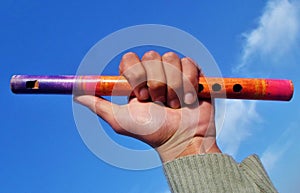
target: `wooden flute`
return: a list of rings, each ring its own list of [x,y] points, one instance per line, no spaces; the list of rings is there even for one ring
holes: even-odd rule
[[[54,76],[13,75],[11,79],[10,84],[12,92],[18,94],[90,94],[98,96],[127,96],[132,95],[132,88],[123,76],[94,76],[90,75],[86,76],[62,76],[64,75]],[[224,78],[200,77],[199,82],[198,97],[205,99],[213,97],[214,98],[240,99],[259,100],[267,100],[288,101],[292,98],[294,90],[293,84],[291,80],[277,79],[247,78]]]

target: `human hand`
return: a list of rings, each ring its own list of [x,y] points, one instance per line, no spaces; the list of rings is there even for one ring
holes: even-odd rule
[[[124,55],[119,66],[120,70],[120,74],[126,78],[131,86],[136,97],[130,99],[129,104],[119,106],[101,98],[89,95],[77,96],[73,99],[78,102],[86,106],[111,125],[115,132],[136,138],[145,142],[157,150],[163,162],[170,161],[179,157],[195,154],[212,153],[216,153],[220,151],[216,143],[216,133],[213,101],[209,100],[198,100],[198,81],[201,73],[195,63],[189,58],[184,58],[180,59],[175,53],[169,52],[161,56],[156,52],[150,51],[145,53],[141,60],[137,55],[131,52]]]

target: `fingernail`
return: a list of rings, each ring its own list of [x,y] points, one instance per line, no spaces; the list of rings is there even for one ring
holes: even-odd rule
[[[174,99],[170,101],[169,104],[171,108],[179,108],[180,106],[180,104],[178,100],[176,99]]]
[[[186,95],[185,93],[184,100],[185,104],[192,104],[194,101],[194,95],[191,93],[187,93]]]
[[[148,89],[144,88],[143,88],[139,91],[140,99],[143,100],[147,100],[149,98]]]
[[[78,96],[74,97],[74,102],[84,105],[89,106],[87,105],[91,105],[92,101],[93,102],[89,96]]]
[[[74,102],[79,103],[80,103],[78,100],[78,96],[74,96],[73,99]]]

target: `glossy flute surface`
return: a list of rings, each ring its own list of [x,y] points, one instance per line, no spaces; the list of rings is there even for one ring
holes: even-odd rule
[[[120,76],[96,76],[92,75],[84,76],[74,76],[70,75],[66,76],[60,75],[54,76],[13,75],[10,83],[12,92],[19,94],[90,94],[98,96],[127,96],[132,95],[132,88],[124,77]],[[199,77],[199,89],[198,96],[201,98],[208,98],[212,97],[217,98],[239,99],[262,100],[269,100],[288,101],[292,98],[294,90],[293,84],[291,80],[277,79],[247,78],[225,78]]]

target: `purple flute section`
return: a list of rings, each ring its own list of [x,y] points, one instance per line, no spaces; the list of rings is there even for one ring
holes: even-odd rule
[[[37,76],[29,75],[14,75],[11,79],[10,86],[11,84],[11,89],[13,93],[22,94],[22,93],[45,94],[72,94],[73,87],[75,80],[75,76],[41,76],[35,75]]]

